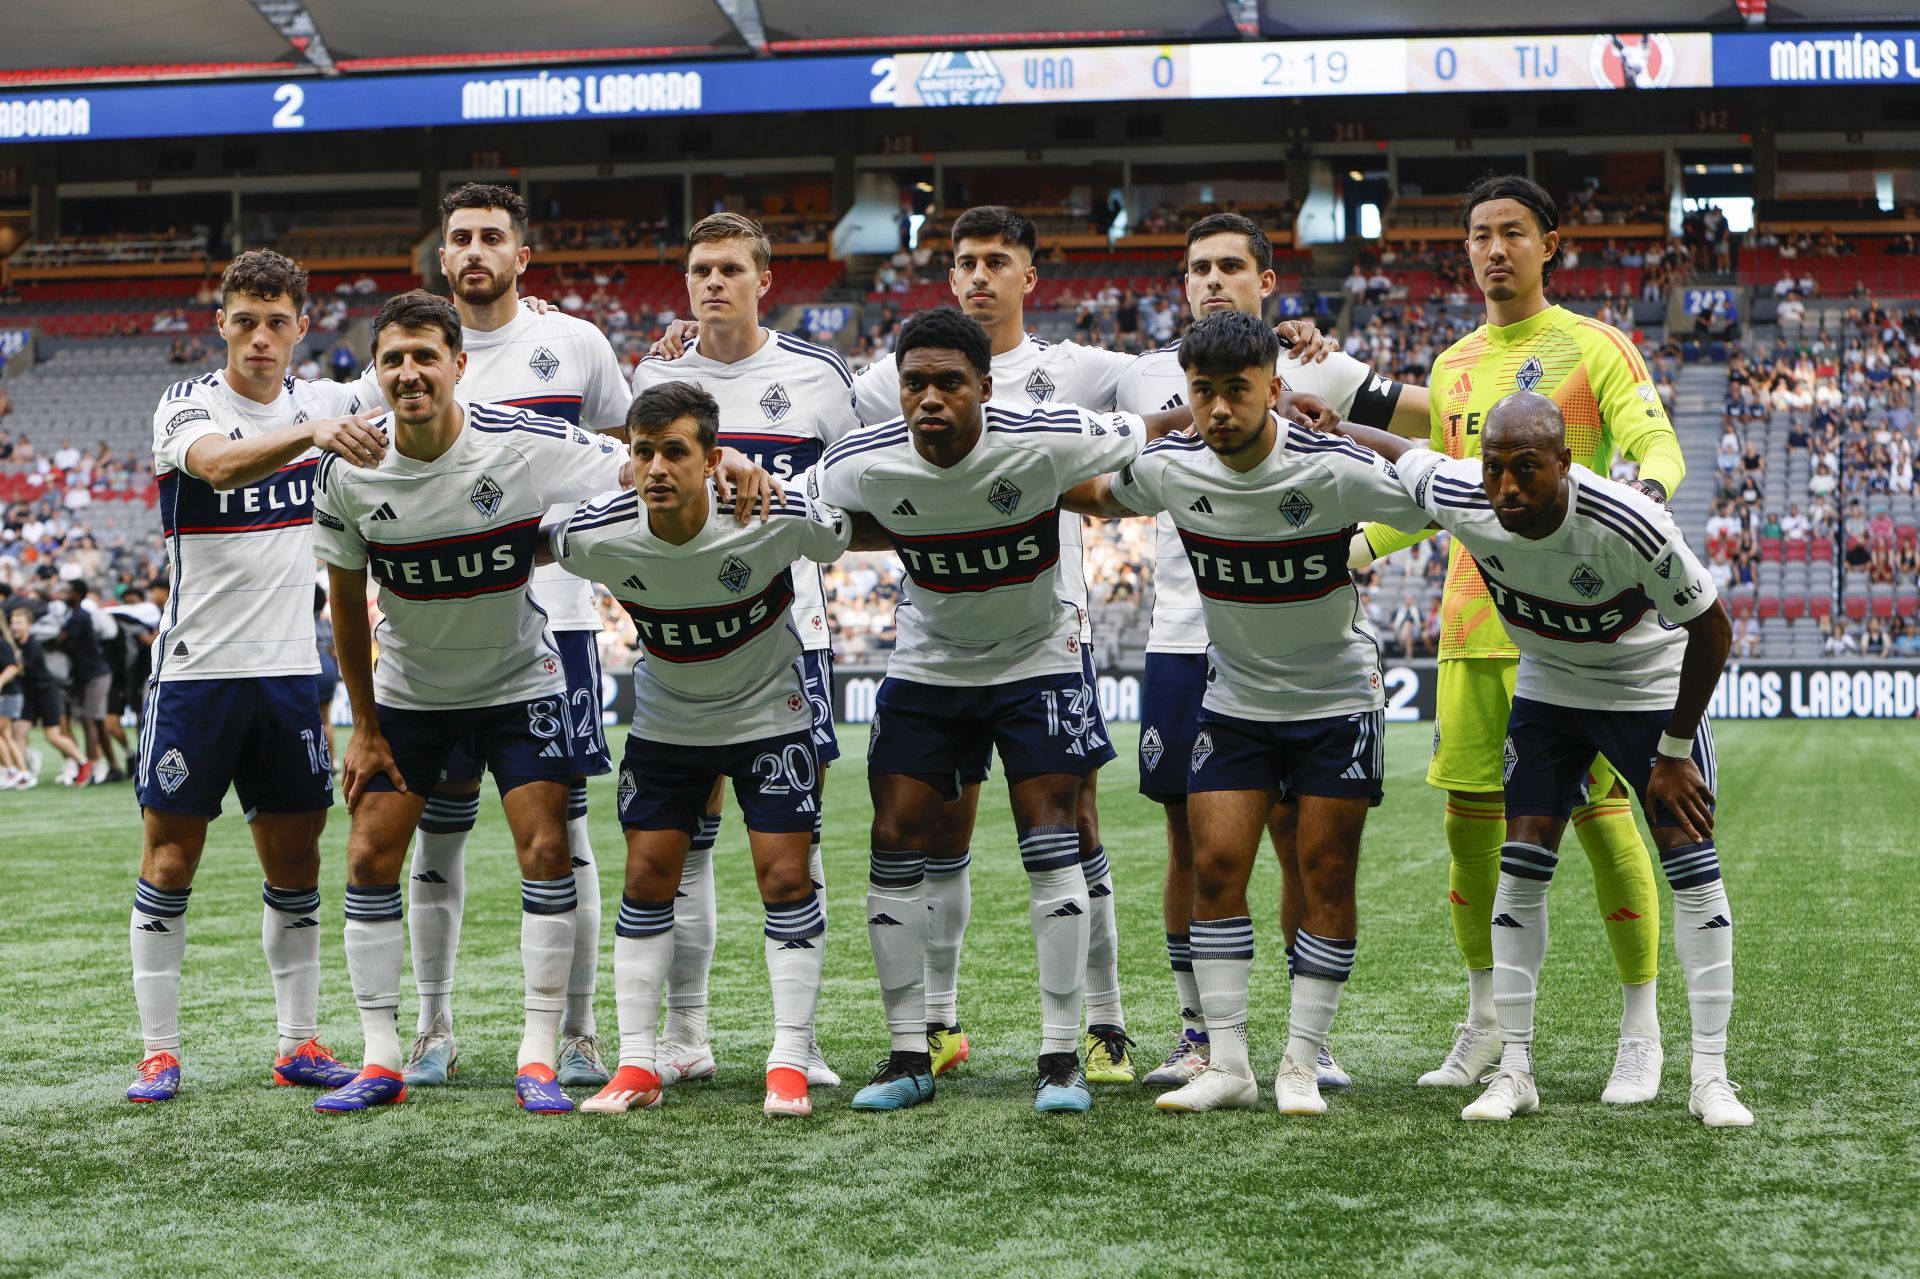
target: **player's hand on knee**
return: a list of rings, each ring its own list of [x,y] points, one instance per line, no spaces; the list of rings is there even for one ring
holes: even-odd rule
[[[387,445],[383,434],[372,426],[376,414],[364,411],[360,414],[338,418],[319,419],[311,423],[313,444],[322,450],[333,453],[356,467],[375,467],[384,457]]]
[[[677,360],[685,351],[686,345],[697,337],[699,329],[698,322],[678,318],[668,325],[661,338],[650,346],[649,355]]]
[[[1338,348],[1330,338],[1320,332],[1312,320],[1304,319],[1280,321],[1275,327],[1276,334],[1288,345],[1290,353],[1303,363],[1320,363]]]
[[[372,778],[384,773],[398,792],[406,793],[408,788],[385,738],[377,733],[370,734],[357,730],[352,735],[343,757],[342,780],[347,810],[352,815]]]
[[[1692,842],[1704,842],[1712,839],[1714,796],[1693,760],[1662,757],[1655,762],[1648,784],[1648,799],[1664,807],[1673,817],[1682,833]]]

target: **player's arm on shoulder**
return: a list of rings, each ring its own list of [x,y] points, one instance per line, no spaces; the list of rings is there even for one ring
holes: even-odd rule
[[[1098,347],[1076,345],[1071,348],[1089,376],[1089,381],[1094,389],[1088,407],[1107,409],[1116,406],[1119,383],[1136,359],[1133,355]]]
[[[587,500],[610,489],[631,487],[631,463],[625,450],[612,438],[569,426],[563,436],[551,436],[530,431],[516,431],[505,437],[521,448],[540,503],[549,506]]]
[[[569,572],[575,571],[567,561],[569,547],[566,529],[581,507],[575,505],[558,514],[551,511],[543,517],[536,542],[534,563],[538,566],[558,563]]]
[[[1100,412],[1076,405],[1080,429],[1078,435],[1048,434],[1036,437],[1047,442],[1064,490],[1094,476],[1117,470],[1136,459],[1149,439],[1147,424],[1140,416],[1128,413]]]
[[[1154,453],[1144,453],[1116,473],[1098,475],[1076,485],[1063,495],[1062,504],[1066,509],[1095,518],[1122,518],[1156,514],[1165,507],[1160,489],[1163,460]]]
[[[336,455],[353,466],[376,466],[387,450],[384,435],[373,427],[374,412],[309,420],[236,440],[217,429],[192,429],[204,425],[196,413],[211,421],[204,408],[195,406],[174,412],[156,426],[168,433],[163,461],[223,491],[260,481],[315,447]],[[162,458],[163,447],[156,445],[156,458]]]
[[[1350,540],[1348,566],[1355,571],[1364,569],[1376,560],[1426,540],[1440,529],[1428,494],[1431,475],[1448,460],[1444,454],[1415,446],[1403,449],[1392,461],[1393,475],[1411,508],[1407,516],[1421,520],[1418,528],[1394,518],[1362,524]]]
[[[1376,453],[1365,461],[1336,453],[1327,455],[1323,459],[1336,470],[1344,511],[1417,539],[1427,534],[1432,519],[1424,507],[1416,503],[1394,464]]]
[[[798,503],[805,512],[805,520],[794,521],[799,527],[799,541],[798,554],[820,564],[832,562],[850,548],[855,530],[853,517],[801,492],[797,486],[788,486],[789,501]]]
[[[899,416],[901,412],[897,368],[889,356],[864,366],[854,374],[854,407],[857,418],[864,425],[876,425]]]

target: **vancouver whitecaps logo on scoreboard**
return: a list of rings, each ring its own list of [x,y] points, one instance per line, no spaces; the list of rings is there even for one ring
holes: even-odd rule
[[[915,87],[923,103],[930,106],[992,105],[998,101],[1006,81],[992,56],[984,50],[970,51],[945,51],[931,54],[916,79]]]
[[[1669,87],[1673,82],[1677,61],[1675,50],[1668,36],[1663,34],[1625,33],[1593,36],[1589,51],[1589,67],[1596,88],[1651,89]]]

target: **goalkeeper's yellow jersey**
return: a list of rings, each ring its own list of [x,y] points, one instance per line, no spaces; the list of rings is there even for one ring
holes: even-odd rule
[[[1457,459],[1479,455],[1480,427],[1492,405],[1515,390],[1531,390],[1553,399],[1562,414],[1573,459],[1606,476],[1616,451],[1640,464],[1640,476],[1660,482],[1671,495],[1686,473],[1678,440],[1643,359],[1628,337],[1611,326],[1554,305],[1527,319],[1501,328],[1487,323],[1438,356],[1429,377],[1431,447]],[[1439,659],[1517,658],[1518,654],[1495,613],[1477,566],[1457,538],[1453,544],[1443,592]],[[1419,539],[1384,526],[1370,526],[1369,541],[1380,556]]]

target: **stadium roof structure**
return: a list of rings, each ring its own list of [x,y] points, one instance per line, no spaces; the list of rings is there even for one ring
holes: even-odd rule
[[[1336,6],[1285,0],[1121,0],[1036,6],[1029,0],[970,0],[963,4],[921,2],[882,6],[843,0],[543,0],[435,0],[407,5],[381,0],[20,0],[0,0],[0,87],[45,83],[357,72],[665,57],[782,55],[863,50],[1358,35],[1412,35],[1434,31],[1551,30],[1576,24],[1585,30],[1735,29],[1744,22],[1731,0],[1600,0],[1566,13],[1566,22],[1523,23],[1510,5],[1470,0],[1438,7],[1424,0],[1348,0]],[[1797,0],[1789,7],[1761,2],[1771,28],[1912,20],[1910,0]]]

